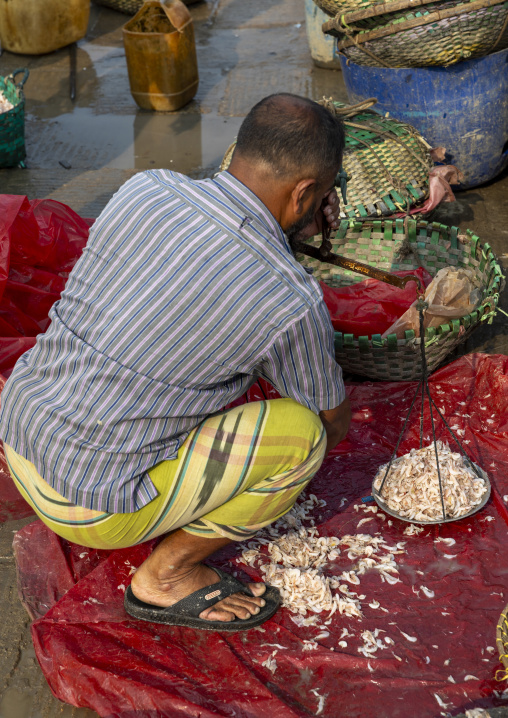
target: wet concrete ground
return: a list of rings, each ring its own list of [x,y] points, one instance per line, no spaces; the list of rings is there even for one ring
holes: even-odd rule
[[[93,4],[87,37],[77,45],[77,101],[71,102],[69,90],[70,51],[66,49],[43,57],[16,56],[5,52],[0,58],[0,74],[5,75],[19,67],[28,67],[31,75],[26,85],[27,169],[0,170],[0,193],[26,194],[31,198],[50,197],[66,203],[83,216],[96,217],[119,186],[135,172],[147,168],[168,167],[198,178],[213,174],[249,108],[268,93],[288,91],[318,99],[324,95],[348,101],[340,71],[314,68],[306,42],[303,0],[209,0],[190,7],[195,21],[200,82],[197,98],[179,113],[157,114],[138,110],[130,94],[123,48],[121,28],[129,17]],[[35,659],[29,632],[29,620],[17,597],[15,571],[11,550],[12,534],[31,519],[0,525],[0,603],[3,619],[0,623],[0,718],[91,718],[96,713],[62,704],[51,695]],[[508,268],[508,174],[487,186],[458,194],[456,203],[441,206],[433,219],[473,229],[492,246],[504,264]],[[500,313],[492,325],[479,329],[460,351],[508,352],[508,319]],[[508,311],[506,291],[501,304]]]

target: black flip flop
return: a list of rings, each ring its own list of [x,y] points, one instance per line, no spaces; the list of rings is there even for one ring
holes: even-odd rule
[[[130,586],[126,589],[124,601],[125,611],[135,618],[150,622],[168,625],[189,627],[194,629],[236,632],[253,628],[260,625],[273,616],[279,607],[281,600],[279,591],[274,587],[267,585],[266,590],[262,597],[267,604],[260,608],[260,612],[247,619],[237,619],[228,622],[214,621],[199,618],[199,614],[204,610],[214,605],[223,599],[235,593],[241,592],[248,596],[254,596],[249,588],[228,573],[214,567],[213,570],[220,576],[220,581],[197,591],[169,607],[158,607],[141,601],[135,597]]]

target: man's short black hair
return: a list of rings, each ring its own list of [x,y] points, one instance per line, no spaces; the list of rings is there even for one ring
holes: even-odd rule
[[[316,177],[338,170],[341,164],[344,145],[344,129],[341,120],[324,107],[309,99],[287,93],[281,93],[268,96],[255,105],[246,117],[240,128],[237,140],[236,151],[243,157],[252,161],[267,164],[280,178],[293,175],[301,177],[305,175]]]

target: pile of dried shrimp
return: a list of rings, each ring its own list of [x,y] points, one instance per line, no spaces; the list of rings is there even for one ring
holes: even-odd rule
[[[296,615],[293,620],[299,625],[315,625],[318,621],[317,613],[329,612],[328,618],[336,612],[343,615],[358,618],[362,617],[362,602],[366,600],[367,596],[354,590],[360,586],[360,577],[368,571],[378,572],[382,581],[393,584],[399,582],[394,553],[404,553],[404,541],[391,547],[379,533],[373,536],[368,534],[345,535],[340,538],[332,536],[320,536],[311,514],[314,509],[324,507],[327,503],[310,494],[310,498],[298,501],[290,512],[258,534],[254,540],[249,541],[239,561],[248,565],[259,567],[265,582],[280,589],[283,605]]]
[[[380,495],[388,508],[404,518],[420,522],[440,520],[443,516],[434,444],[418,450],[412,449],[410,453],[396,459],[393,463]],[[446,518],[458,518],[466,514],[480,504],[487,490],[487,485],[483,478],[479,478],[460,454],[452,452],[447,444],[437,441],[438,454]],[[374,481],[374,487],[378,492],[386,472],[387,464],[380,467]]]

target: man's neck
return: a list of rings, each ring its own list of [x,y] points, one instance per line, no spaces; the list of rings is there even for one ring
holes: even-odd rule
[[[283,209],[285,205],[284,198],[284,187],[266,172],[257,170],[245,162],[234,159],[227,171],[248,188],[267,208],[271,213],[279,225],[283,226],[284,216]]]

